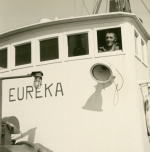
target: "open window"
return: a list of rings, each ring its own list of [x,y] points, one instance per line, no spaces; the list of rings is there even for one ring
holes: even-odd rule
[[[89,50],[88,37],[88,33],[84,33],[80,34],[70,35],[67,36],[68,44],[68,57],[72,57],[79,56],[87,55],[89,54]]]
[[[101,30],[97,30],[97,47],[98,53],[111,52],[115,51],[122,50],[122,40],[121,29],[120,27],[118,28],[112,28]]]

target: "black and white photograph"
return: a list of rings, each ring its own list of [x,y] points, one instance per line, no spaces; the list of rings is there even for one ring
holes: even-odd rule
[[[150,152],[150,0],[0,0],[0,102],[0,152]]]

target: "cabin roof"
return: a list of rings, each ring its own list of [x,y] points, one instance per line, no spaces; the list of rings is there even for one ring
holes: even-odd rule
[[[42,23],[44,22],[40,22],[33,24],[29,25],[18,28],[4,32],[5,33],[0,33],[0,38],[2,38],[10,36],[14,34],[17,34],[25,31],[32,30],[38,28],[40,28],[48,26],[56,25],[66,23],[71,23],[85,21],[105,19],[116,18],[127,17],[133,19],[134,19],[146,36],[148,40],[150,40],[150,36],[143,25],[140,20],[136,15],[137,14],[132,13],[118,12],[114,12],[116,13],[112,13],[98,14],[90,15],[74,17],[59,19],[52,20]]]

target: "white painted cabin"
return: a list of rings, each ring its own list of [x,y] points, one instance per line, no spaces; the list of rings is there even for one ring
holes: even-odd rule
[[[20,130],[23,135],[23,139],[20,134],[12,137],[18,141],[27,141],[35,143],[40,143],[47,147],[54,152],[146,152],[150,152],[150,145],[146,123],[144,106],[145,98],[148,94],[147,86],[140,88],[140,82],[150,81],[149,68],[149,54],[147,44],[150,37],[141,22],[135,14],[118,12],[119,13],[112,13],[53,20],[24,27],[0,34],[0,67],[0,77],[21,75],[25,75],[35,71],[42,71],[44,75],[41,89],[35,90],[33,86],[33,78],[28,78],[8,80],[3,80],[2,117],[11,116],[17,117],[20,123]],[[112,29],[116,31],[120,47],[118,51],[99,53],[99,48],[104,42],[104,34],[108,29]],[[106,65],[111,72],[111,80],[105,83],[101,83],[95,80],[91,73],[92,68],[94,64]],[[85,49],[84,54],[75,56],[73,52],[77,35],[80,37]],[[48,50],[53,51],[50,54]]]

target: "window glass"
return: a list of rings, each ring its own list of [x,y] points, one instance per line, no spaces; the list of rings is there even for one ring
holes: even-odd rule
[[[31,63],[31,43],[26,43],[28,44],[18,45],[20,46],[15,46],[15,65],[17,66]]]
[[[131,12],[131,9],[129,0],[110,0],[110,4],[109,7],[110,5],[109,10],[111,12],[116,12],[120,11],[125,12]]]
[[[40,61],[44,61],[58,59],[59,57],[58,41],[58,38],[52,38],[54,39],[49,39],[40,41]]]
[[[112,28],[114,29],[109,29],[101,30],[97,31],[97,39],[98,37],[97,41],[98,47],[97,45],[98,49],[98,53],[109,52],[113,51],[122,50],[122,43],[121,32],[121,28]]]
[[[1,50],[0,51],[0,71],[2,69],[6,69],[7,67],[7,49],[3,49]]]
[[[89,53],[88,37],[88,33],[83,33],[85,34],[80,34],[68,36],[68,56],[70,57],[77,56],[88,55]]]
[[[109,11],[112,12],[118,12],[119,10],[119,6],[118,8],[117,1],[115,0],[110,0]]]

